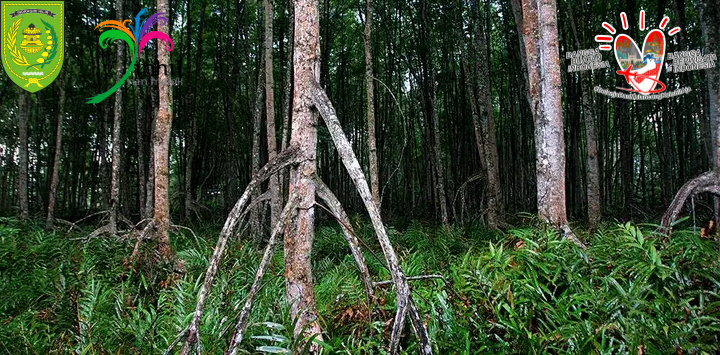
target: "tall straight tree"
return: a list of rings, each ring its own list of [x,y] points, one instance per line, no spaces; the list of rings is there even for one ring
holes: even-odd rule
[[[368,145],[369,157],[370,183],[373,199],[379,208],[381,207],[378,165],[376,142],[376,123],[374,101],[374,96],[372,38],[372,27],[373,9],[372,0],[366,0],[364,39],[365,61],[366,109],[367,113]]]
[[[274,87],[273,52],[273,23],[274,15],[273,0],[264,0],[265,17],[264,46],[265,98],[268,159],[273,160],[277,154],[277,142],[275,122]],[[270,177],[268,187],[270,195],[271,219],[271,226],[275,226],[278,220],[281,208],[281,197],[279,187],[279,175],[275,174]]]
[[[49,191],[46,224],[46,229],[52,228],[55,220],[55,208],[57,200],[57,189],[59,182],[59,175],[60,159],[62,155],[62,137],[63,127],[62,129],[64,115],[66,94],[65,87],[65,70],[62,70],[58,78],[59,94],[55,141],[55,150]]]
[[[30,93],[22,89],[19,90],[18,113],[19,145],[18,189],[19,217],[23,222],[27,219],[29,206],[28,201],[28,115],[30,100]]]
[[[562,94],[556,4],[556,0],[522,0],[522,34],[526,55],[530,98],[535,124],[537,192],[537,204],[539,216],[548,223],[561,230],[576,243],[581,244],[571,232],[567,221],[565,187],[565,152],[562,105]]]
[[[117,231],[118,206],[120,201],[119,196],[120,190],[119,186],[120,172],[120,152],[121,142],[120,137],[121,129],[122,107],[123,103],[122,86],[115,93],[112,135],[112,157],[111,180],[109,223],[109,233],[114,235]],[[125,49],[121,46],[117,46],[117,54],[115,70],[116,80],[120,81],[123,75],[124,57]],[[123,0],[116,0],[116,18],[123,19]]]
[[[158,42],[157,53],[159,63],[158,78],[158,109],[153,131],[154,169],[154,209],[155,237],[158,243],[158,250],[162,258],[167,259],[173,257],[173,251],[170,245],[169,238],[170,214],[169,185],[169,149],[172,121],[172,93],[170,83],[171,73],[169,48],[164,48],[163,42]],[[168,0],[157,0],[157,12],[168,15]],[[160,20],[158,24],[158,31],[169,34],[169,26],[167,20]]]
[[[293,166],[290,171],[290,189],[298,198],[298,208],[286,230],[284,242],[285,256],[286,296],[291,308],[291,317],[297,320],[294,331],[297,336],[304,330],[307,335],[320,333],[313,286],[313,279],[310,260],[314,235],[314,222],[315,188],[314,177],[316,173],[317,139],[317,112],[314,108],[312,93],[315,82],[319,81],[320,63],[318,0],[294,0],[295,13],[294,32],[294,71],[292,127],[290,145],[298,148],[298,164]]]
[[[480,122],[483,144],[477,144],[482,149],[479,153],[484,161],[484,166],[486,170],[488,195],[488,209],[487,222],[490,227],[499,228],[504,226],[504,206],[502,198],[499,170],[499,163],[493,112],[490,74],[490,65],[491,61],[489,48],[490,28],[487,22],[482,19],[489,17],[489,2],[486,3],[485,17],[481,16],[480,11],[479,0],[475,0],[473,8],[477,19],[473,22],[474,46],[476,54],[476,81],[479,112],[478,118]]]

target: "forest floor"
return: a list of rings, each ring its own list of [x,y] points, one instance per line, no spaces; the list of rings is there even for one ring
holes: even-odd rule
[[[584,236],[590,247],[584,251],[528,220],[525,227],[495,234],[474,226],[435,227],[416,222],[388,229],[407,275],[441,274],[446,278],[411,281],[414,295],[438,354],[525,353],[716,353],[720,350],[720,254],[717,242],[691,230],[677,231],[669,238],[654,233],[655,225],[607,224],[591,237]],[[218,234],[216,227],[194,227],[197,238],[185,230],[171,236],[178,256],[183,262],[184,272],[142,261],[154,259],[147,250],[136,266],[128,264],[135,240],[111,238],[82,239],[89,231],[45,233],[38,225],[21,226],[15,219],[0,219],[0,354],[161,354],[188,324],[202,278]],[[318,228],[314,248],[313,262],[317,305],[323,330],[323,346],[331,353],[354,354],[382,354],[388,341],[395,301],[391,286],[379,287],[377,301],[368,306],[359,274],[339,228],[324,226]],[[208,301],[200,331],[204,353],[219,354],[225,349],[262,254],[247,241],[236,240],[229,246]],[[251,326],[241,348],[247,353],[298,353],[299,340],[292,337],[293,322],[284,301],[283,252],[277,251],[251,315]],[[358,236],[364,241],[371,274],[376,281],[390,279],[370,225],[356,220]],[[409,326],[402,344],[407,353],[417,353],[417,345]]]

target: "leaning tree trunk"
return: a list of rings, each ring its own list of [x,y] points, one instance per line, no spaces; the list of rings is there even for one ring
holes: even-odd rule
[[[365,74],[366,96],[368,141],[370,184],[373,198],[379,209],[381,207],[377,151],[376,142],[376,125],[374,101],[373,63],[372,50],[372,25],[373,9],[372,0],[366,0],[364,40],[365,60]]]
[[[565,152],[562,110],[562,96],[556,4],[555,0],[522,0],[523,20],[523,36],[526,53],[530,97],[535,123],[536,164],[537,184],[537,204],[540,218],[561,231],[567,237],[580,246],[584,246],[572,233],[569,227],[566,214],[565,181]]]
[[[158,97],[159,105],[153,134],[155,182],[154,187],[154,213],[155,237],[158,243],[158,251],[162,258],[168,259],[172,257],[174,253],[170,244],[169,237],[170,215],[169,184],[169,148],[172,120],[172,93],[170,83],[171,74],[170,69],[170,55],[169,48],[164,48],[163,43],[158,43],[157,50],[159,65],[158,83],[159,87]],[[157,5],[158,12],[168,15],[168,0],[158,0]],[[169,33],[169,27],[167,21],[159,21],[158,30],[164,33]]]
[[[62,154],[62,128],[66,96],[65,85],[65,71],[62,69],[58,82],[60,92],[59,95],[55,142],[55,151],[49,192],[46,225],[46,229],[50,229],[53,227],[55,216],[55,208],[57,200],[57,189],[59,182],[59,165]]]
[[[122,94],[122,86],[115,92],[115,96],[112,135],[112,157],[111,182],[109,220],[109,233],[112,235],[116,234],[117,230],[118,206],[120,201],[119,196],[120,191],[119,187],[120,171],[120,140],[123,97]],[[125,49],[121,46],[117,46],[117,54],[115,72],[118,83],[123,76],[124,56]],[[120,19],[123,18],[123,0],[116,0],[116,18]]]
[[[297,320],[294,332],[297,337],[304,331],[306,336],[320,334],[320,327],[318,323],[310,258],[314,236],[314,225],[315,185],[313,180],[316,172],[317,124],[317,115],[312,98],[313,84],[318,80],[320,51],[319,42],[319,23],[318,0],[295,0],[295,26],[293,118],[290,145],[297,147],[299,163],[290,169],[290,190],[298,197],[298,208],[285,232],[285,260],[286,296],[289,303],[292,318]]]
[[[273,54],[273,21],[274,17],[273,0],[264,0],[265,16],[264,50],[265,56],[264,60],[265,84],[266,131],[267,137],[268,160],[272,160],[277,154],[277,142],[275,122],[274,85]],[[270,215],[271,227],[277,224],[281,208],[281,197],[279,187],[279,176],[275,175],[270,177],[268,188],[270,196]]]
[[[21,221],[25,222],[28,215],[28,129],[28,115],[30,100],[30,94],[26,91],[20,88],[19,92],[18,111],[19,145],[18,187],[19,216]]]

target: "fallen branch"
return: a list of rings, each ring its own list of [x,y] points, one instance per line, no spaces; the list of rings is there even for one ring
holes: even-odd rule
[[[261,261],[256,272],[254,281],[249,291],[242,309],[226,354],[233,355],[237,355],[237,346],[241,343],[248,324],[253,302],[260,289],[262,279],[271,261],[277,243],[278,237],[283,231],[297,205],[297,200],[296,195],[291,194],[286,205],[282,211],[277,224],[272,232]]]
[[[373,202],[369,187],[359,163],[346,136],[343,131],[332,104],[324,91],[317,82],[314,82],[312,96],[315,105],[324,120],[338,152],[339,156],[342,160],[361,197],[370,217],[391,273],[392,278],[396,286],[397,298],[397,309],[389,346],[389,353],[394,355],[398,352],[400,337],[408,309],[410,307],[410,318],[420,345],[420,349],[423,354],[432,354],[432,349],[427,331],[411,299],[410,289],[404,274],[399,264],[398,258],[391,244],[379,212],[378,206]]]
[[[663,216],[661,223],[662,233],[669,234],[672,228],[672,224],[676,221],[679,214],[688,199],[700,193],[707,192],[720,196],[720,170],[711,170],[696,177],[688,181],[679,189],[670,205]]]
[[[255,190],[267,179],[281,169],[296,162],[296,151],[294,147],[290,148],[282,152],[270,161],[253,176],[246,189],[231,211],[226,221],[220,234],[206,272],[204,281],[198,294],[198,298],[194,315],[188,328],[188,333],[181,350],[180,354],[185,355],[189,355],[199,339],[198,332],[200,320],[204,311],[205,303],[219,265],[220,260],[226,248],[227,242],[236,226],[245,216],[247,211],[246,207]]]

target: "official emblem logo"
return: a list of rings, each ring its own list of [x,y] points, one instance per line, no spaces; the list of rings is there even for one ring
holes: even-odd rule
[[[2,61],[3,67],[10,78],[22,88],[32,93],[36,92],[46,87],[53,82],[60,72],[65,57],[64,42],[64,1],[2,1],[1,5],[2,25]]]

